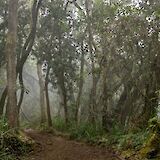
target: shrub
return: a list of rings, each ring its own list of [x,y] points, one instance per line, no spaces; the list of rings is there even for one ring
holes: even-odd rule
[[[5,118],[6,117],[2,117],[1,119],[0,117],[0,136],[1,136],[10,129],[9,128],[9,127]]]
[[[101,127],[93,125],[94,124],[86,123],[80,123],[78,126],[74,123],[72,123],[69,128],[68,130],[71,135],[71,138],[82,139],[87,139],[85,140],[92,142],[93,140],[93,142],[97,140],[99,136],[102,136],[103,134],[103,129]]]
[[[68,126],[66,126],[64,120],[58,117],[56,117],[53,122],[53,124],[54,128],[58,130],[59,131],[63,132],[68,133],[70,134],[70,138],[72,139],[76,139],[78,140],[83,139],[88,141],[89,142],[96,142],[99,137],[103,135],[104,131],[103,130],[100,126],[101,125],[96,125],[96,126],[92,124],[86,122],[80,123],[78,126],[74,121],[69,123]]]
[[[58,117],[55,117],[53,121],[53,127],[59,131],[64,132],[68,131],[67,130],[67,126],[66,128],[65,122],[62,118]]]
[[[32,144],[33,142],[26,138],[24,134],[23,136],[23,133],[19,132],[19,134],[14,134],[11,129],[10,131],[8,125],[5,119],[5,118],[2,117],[0,120],[0,160],[12,160],[17,159],[14,157],[16,157],[29,152],[32,148]]]
[[[141,148],[140,147],[143,145],[147,138],[149,134],[148,131],[140,131],[142,132],[135,133],[131,133],[124,135],[121,136],[118,141],[118,148],[121,149],[125,149],[123,150],[128,149],[133,149],[137,150]]]
[[[122,150],[128,150],[126,149],[137,150],[141,148],[141,147],[144,143],[148,137],[149,133],[149,131],[145,130],[141,130],[140,132],[134,133],[130,132],[126,133],[122,130],[117,127],[114,127],[111,131],[111,132],[105,135],[104,134],[100,140],[99,139],[99,144],[103,145],[112,146],[117,149]]]
[[[152,118],[149,122],[150,136],[149,134],[148,138],[140,152],[140,153],[143,159],[144,158],[153,158],[157,157],[157,156],[160,152],[159,153],[160,148],[160,144],[159,146],[160,140],[160,122],[158,117],[153,117],[155,118]]]

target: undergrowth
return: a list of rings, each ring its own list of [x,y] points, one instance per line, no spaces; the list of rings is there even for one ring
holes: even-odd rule
[[[85,122],[81,123],[78,125],[74,122],[70,122],[66,128],[66,126],[64,121],[60,118],[55,118],[53,124],[54,128],[59,131],[61,132],[68,133],[70,134],[70,138],[72,139],[83,140],[81,139],[85,140],[89,142],[94,142],[98,140],[100,136],[101,137],[104,133],[104,130],[100,127],[99,127],[100,125],[95,126],[92,124]]]
[[[125,132],[119,128],[117,128],[119,127],[115,128],[109,133],[108,133],[102,137],[101,143],[103,144],[103,143],[113,147],[119,150],[125,150],[130,149],[139,150],[142,146],[148,137],[149,135],[149,131],[147,130],[143,130],[136,132]]]
[[[131,130],[127,131],[122,129],[122,128],[117,125],[114,125],[110,130],[110,132],[105,132],[100,125],[95,126],[89,123],[81,123],[77,126],[75,122],[70,122],[68,126],[66,128],[65,122],[60,118],[55,118],[53,124],[55,129],[59,131],[64,133],[68,133],[72,139],[81,140],[85,140],[88,142],[96,144],[101,146],[108,147],[112,148],[114,150],[119,151],[123,158],[135,160],[134,159],[138,160],[146,159],[146,157],[150,159],[159,155],[160,155],[159,148],[160,148],[159,144],[160,140],[159,136],[160,132],[160,121],[155,118],[151,119],[149,122],[148,128],[141,129],[135,130]]]
[[[146,140],[149,134],[148,130],[142,130],[138,132],[131,132],[125,133],[120,127],[114,126],[113,127],[109,133],[105,132],[101,126],[102,125],[97,125],[95,126],[89,123],[80,123],[77,127],[76,123],[72,122],[71,121],[67,127],[66,128],[65,122],[60,118],[55,118],[53,124],[55,129],[61,132],[65,133],[69,133],[72,139],[83,140],[85,139],[86,141],[91,143],[95,143],[102,146],[107,146],[115,148],[119,150],[125,150],[130,149],[139,150],[142,146]]]
[[[0,119],[0,160],[14,160],[18,157],[22,155],[31,151],[32,147],[32,142],[28,140],[22,132],[20,132],[17,134],[13,133],[11,129],[9,129],[9,127],[7,123],[5,118],[3,117],[1,118]]]

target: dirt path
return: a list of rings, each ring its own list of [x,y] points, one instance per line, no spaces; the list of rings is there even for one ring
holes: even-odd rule
[[[65,139],[65,138],[53,136],[52,134],[45,133],[41,133],[34,131],[27,131],[27,135],[29,136],[36,141],[37,145],[38,144],[34,151],[27,157],[27,160],[118,160],[113,154],[106,150],[107,149],[91,146],[90,146],[86,144],[70,140]]]

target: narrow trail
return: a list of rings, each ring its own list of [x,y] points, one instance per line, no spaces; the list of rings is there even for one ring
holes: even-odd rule
[[[68,140],[62,137],[57,137],[51,134],[46,133],[42,133],[35,131],[27,131],[26,134],[32,138],[38,144],[37,147],[35,147],[34,151],[30,153],[30,155],[25,159],[28,160],[118,160],[114,154],[104,148],[97,147],[88,145],[84,143],[78,142],[72,140]]]

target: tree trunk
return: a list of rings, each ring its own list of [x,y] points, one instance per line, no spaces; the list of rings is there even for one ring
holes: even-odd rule
[[[90,55],[91,60],[91,64],[92,80],[92,86],[90,96],[89,113],[89,121],[94,124],[95,122],[95,114],[96,110],[95,112],[96,102],[96,94],[97,80],[95,70],[95,61],[93,47],[93,37],[92,32],[91,15],[92,10],[91,8],[92,0],[89,1],[87,0],[85,2],[86,11],[87,15],[87,21],[88,25],[87,23],[88,33],[88,43]]]
[[[154,74],[153,72],[149,78],[150,83],[146,84],[146,90],[144,102],[145,102],[143,113],[142,112],[144,119],[144,124],[148,124],[148,120],[152,117],[155,116],[156,110],[156,109],[158,106],[158,98],[156,85],[157,85],[154,79],[156,78],[153,76]]]
[[[81,53],[82,51],[81,55],[82,53],[81,58],[81,65],[80,72],[79,87],[79,91],[77,97],[76,104],[75,119],[75,120],[78,125],[79,121],[80,118],[79,117],[79,112],[81,97],[83,88],[84,78],[84,55],[83,42],[81,46]]]
[[[41,62],[38,61],[37,64],[37,72],[39,80],[40,94],[40,101],[41,115],[41,125],[45,123],[46,122],[46,118],[45,105],[45,98],[44,89],[45,85],[44,87],[44,82],[42,72],[42,66]]]
[[[36,1],[38,0],[34,0],[32,8],[32,22],[31,31],[26,40],[22,48],[21,53],[21,57],[18,62],[16,67],[17,77],[19,73],[19,81],[21,88],[20,98],[18,104],[18,109],[19,111],[22,104],[24,95],[24,91],[23,74],[23,68],[26,61],[31,51],[34,44],[34,40],[36,35],[36,31],[38,15],[40,6],[41,6],[42,0]]]
[[[118,108],[119,106],[120,110],[120,121],[122,126],[125,126],[126,120],[129,113],[129,110],[128,110],[130,107],[129,108],[128,103],[131,103],[130,100],[130,94],[132,93],[130,93],[133,87],[132,82],[130,81],[128,81],[127,84],[124,85],[124,89],[123,93],[122,93],[117,105]],[[131,105],[133,104],[129,104]]]
[[[144,99],[145,103],[144,109],[142,114],[145,119],[146,124],[147,124],[149,119],[156,115],[157,109],[159,105],[159,93],[158,95],[160,88],[160,56],[159,52],[160,48],[160,44],[158,40],[159,38],[159,28],[157,28],[152,36],[152,43],[154,44],[152,48],[152,44],[150,45],[149,54],[152,54],[150,53],[152,50],[154,46],[154,55],[156,55],[152,64],[151,63],[148,79],[148,81],[147,82],[145,78],[146,86],[146,92],[145,101]]]
[[[48,127],[51,127],[52,125],[51,113],[50,108],[50,102],[49,98],[48,85],[48,79],[50,68],[48,65],[45,81],[45,92],[46,98],[47,112],[47,117]]]
[[[59,58],[61,59],[60,66],[61,66],[60,69],[61,71],[58,73],[57,74],[58,81],[59,87],[61,94],[60,93],[62,100],[62,104],[64,108],[64,113],[66,126],[68,125],[69,121],[68,111],[67,100],[67,92],[65,84],[64,68],[63,63],[63,58],[61,44],[62,46],[61,35],[59,35]]]
[[[40,5],[41,7],[42,0],[39,0],[37,3],[37,0],[34,0],[32,8],[32,23],[31,30],[22,49],[21,54],[21,58],[17,64],[16,69],[16,73],[18,77],[19,72],[21,75],[20,71],[22,70],[23,72],[23,67],[32,49],[32,45],[33,46],[36,33],[36,29],[38,16]],[[2,95],[0,102],[0,106],[1,110],[3,110],[5,105],[5,103],[7,96],[7,87],[6,87]],[[23,87],[21,93],[21,98],[19,104],[21,104],[21,102],[23,99]]]
[[[102,69],[103,73],[102,71],[102,88],[103,92],[102,97],[102,107],[103,105],[102,114],[102,126],[107,132],[111,130],[109,129],[113,126],[111,126],[112,124],[110,114],[108,110],[108,104],[109,96],[107,86],[107,61],[105,55],[103,61],[102,67],[103,65]]]
[[[0,100],[0,116],[4,115],[3,114],[5,104],[7,95],[7,87],[6,87],[3,92]]]
[[[18,103],[18,107],[17,105],[18,109],[18,116],[20,113],[21,107],[23,100],[25,91],[23,79],[23,72],[22,74],[23,70],[24,69],[22,69],[19,74],[19,81],[21,89],[19,100]],[[20,122],[18,117],[18,126],[20,126]]]
[[[31,52],[35,37],[36,33],[36,29],[38,16],[40,5],[41,7],[42,0],[39,0],[37,3],[37,0],[34,0],[32,10],[32,23],[31,30],[22,49],[21,56],[21,58],[17,64],[16,69],[16,73],[18,77],[18,73],[19,75],[22,69],[23,72],[23,68],[24,64],[26,61],[30,53]],[[5,101],[7,97],[7,92],[6,94],[7,87],[6,87],[2,95],[0,102],[0,107],[2,111],[5,105]],[[22,90],[21,95],[21,99],[19,103],[20,105],[23,98],[23,87]]]
[[[16,88],[16,48],[17,30],[17,20],[18,4],[18,0],[10,0],[9,3],[9,12],[8,27],[8,31],[6,45],[6,52],[7,70],[7,85],[8,103],[7,107],[8,113],[7,114],[8,119],[8,123],[10,127],[11,128],[15,128],[17,127],[18,117],[17,105]]]
[[[62,72],[60,74],[59,72],[58,79],[59,83],[58,81],[59,85],[59,91],[62,93],[60,93],[62,101],[62,105],[64,109],[64,112],[65,122],[67,126],[69,121],[68,117],[68,113],[67,98],[67,94],[64,81],[64,76]]]
[[[20,98],[19,97],[18,108],[18,113],[20,113],[20,110],[23,100],[25,90],[24,87],[23,76],[22,69],[21,72],[19,74],[19,81],[21,89]]]
[[[69,122],[68,115],[68,110],[67,101],[67,97],[66,92],[63,97],[64,97],[63,102],[64,108],[65,118],[65,122],[67,126]]]

